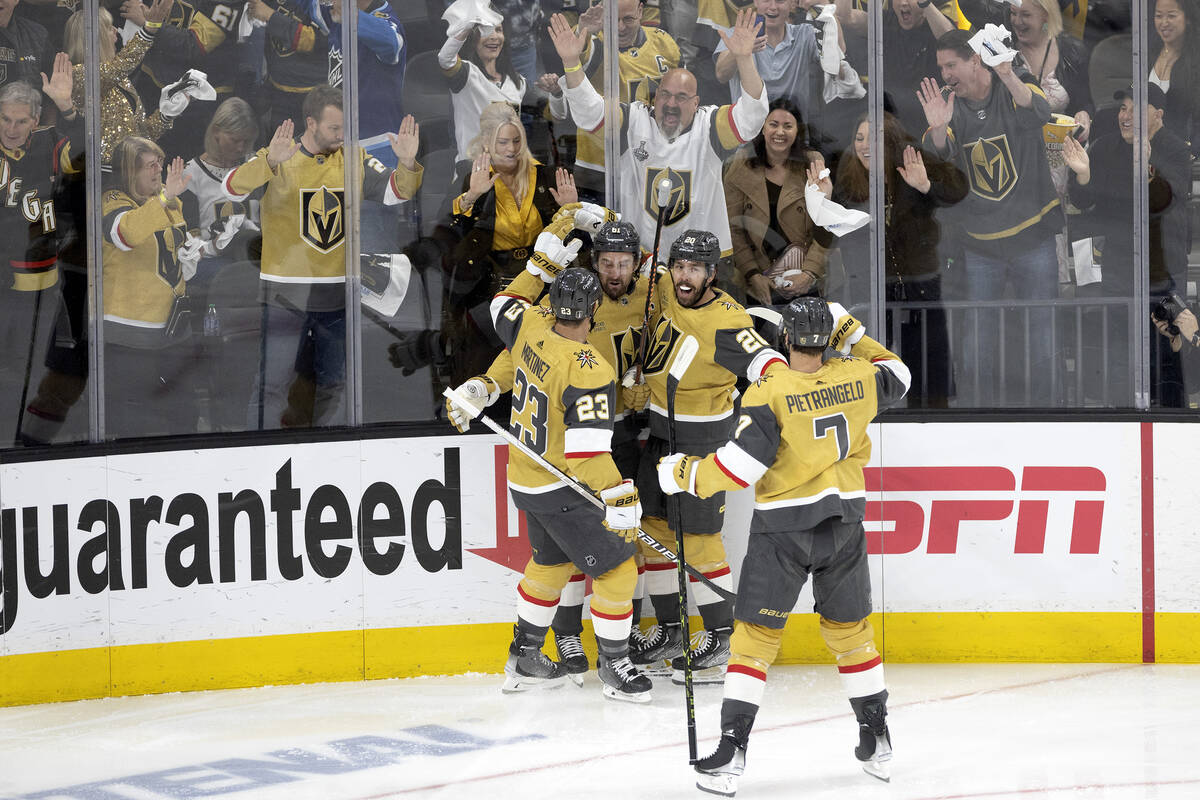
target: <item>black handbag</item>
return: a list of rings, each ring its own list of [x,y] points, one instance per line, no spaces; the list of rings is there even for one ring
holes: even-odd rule
[[[190,333],[192,313],[192,300],[189,295],[175,295],[165,326],[165,337],[171,340],[180,338]]]

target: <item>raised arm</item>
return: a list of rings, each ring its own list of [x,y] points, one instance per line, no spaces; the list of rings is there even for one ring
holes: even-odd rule
[[[737,19],[730,33],[718,32],[727,49],[735,61],[742,90],[748,95],[756,99],[763,97],[765,87],[759,74],[753,54],[759,26],[755,23],[755,8],[751,6],[738,12]]]

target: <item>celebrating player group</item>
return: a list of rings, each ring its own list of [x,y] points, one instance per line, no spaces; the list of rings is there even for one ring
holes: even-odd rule
[[[567,204],[540,235],[525,272],[494,297],[490,308],[495,331],[507,347],[487,371],[446,392],[448,417],[462,432],[507,390],[512,394],[509,420],[482,420],[510,442],[509,486],[514,502],[527,515],[531,555],[517,588],[517,619],[504,670],[506,693],[579,683],[590,666],[580,641],[583,575],[593,579],[590,607],[603,694],[615,700],[650,703],[654,674],[685,686],[692,762],[703,790],[732,797],[744,768],[749,735],[789,616],[810,573],[821,634],[834,657],[860,729],[855,755],[867,773],[888,781],[891,756],[883,668],[870,621],[871,593],[862,520],[866,510],[863,471],[871,450],[867,424],[906,394],[909,370],[839,305],[813,296],[795,299],[780,312],[750,313],[714,284],[722,245],[711,231],[686,230],[671,243],[665,267],[645,255],[635,227],[599,205]],[[722,540],[725,491],[754,486],[755,506],[736,592]],[[724,683],[719,744],[708,757],[696,758],[692,682]],[[686,589],[704,625],[689,642]],[[642,597],[648,593],[656,624],[642,632]],[[559,659],[548,658],[541,648],[553,628]],[[591,268],[571,266],[588,242]]]

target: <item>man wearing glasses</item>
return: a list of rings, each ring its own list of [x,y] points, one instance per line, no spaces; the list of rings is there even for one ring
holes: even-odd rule
[[[680,49],[670,34],[658,28],[643,25],[644,3],[640,0],[618,0],[617,46],[618,50],[620,102],[627,104],[635,100],[649,102],[663,76],[670,70],[680,66]],[[607,202],[604,193],[604,143],[602,137],[581,128],[577,139],[576,182],[581,192],[590,194],[589,198],[603,204]],[[604,76],[603,29],[604,4],[597,2],[579,16],[578,34],[589,37],[580,58],[583,71],[594,88],[602,92]],[[552,95],[551,110],[557,119],[568,119],[565,95],[561,95],[561,105]]]
[[[671,69],[663,75],[651,106],[638,100],[622,106],[621,122],[620,187],[617,210],[635,225],[643,242],[653,242],[658,212],[657,188],[665,178],[670,185],[663,221],[660,252],[667,252],[684,230],[695,229],[716,233],[723,257],[732,251],[722,179],[723,160],[739,146],[757,135],[768,112],[767,96],[753,58],[756,30],[753,7],[740,12],[731,33],[720,35],[736,62],[742,95],[731,106],[700,105],[695,76],[686,69]],[[597,133],[603,128],[604,100],[587,79],[579,59],[588,40],[575,31],[560,13],[551,17],[550,34],[564,66],[567,97],[573,119],[580,129]]]

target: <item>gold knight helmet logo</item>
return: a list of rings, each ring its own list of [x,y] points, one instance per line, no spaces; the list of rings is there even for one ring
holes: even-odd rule
[[[680,331],[676,329],[669,319],[664,318],[659,320],[648,344],[643,369],[643,374],[656,374],[668,369],[671,354],[681,337]]]
[[[648,167],[645,176],[644,209],[651,217],[657,218],[658,213],[657,186],[664,178],[670,181],[670,192],[664,214],[663,226],[668,227],[682,221],[690,212],[690,203],[693,186],[693,174],[691,170],[676,170],[669,167],[662,168]]]
[[[996,201],[1003,199],[1016,184],[1018,176],[1006,134],[993,137],[979,139],[968,148],[969,176],[972,191],[985,199]]]
[[[344,191],[340,189],[332,189],[322,186],[314,190],[302,190],[300,194],[300,230],[302,239],[319,252],[326,253],[339,246],[345,238],[344,215]]]

